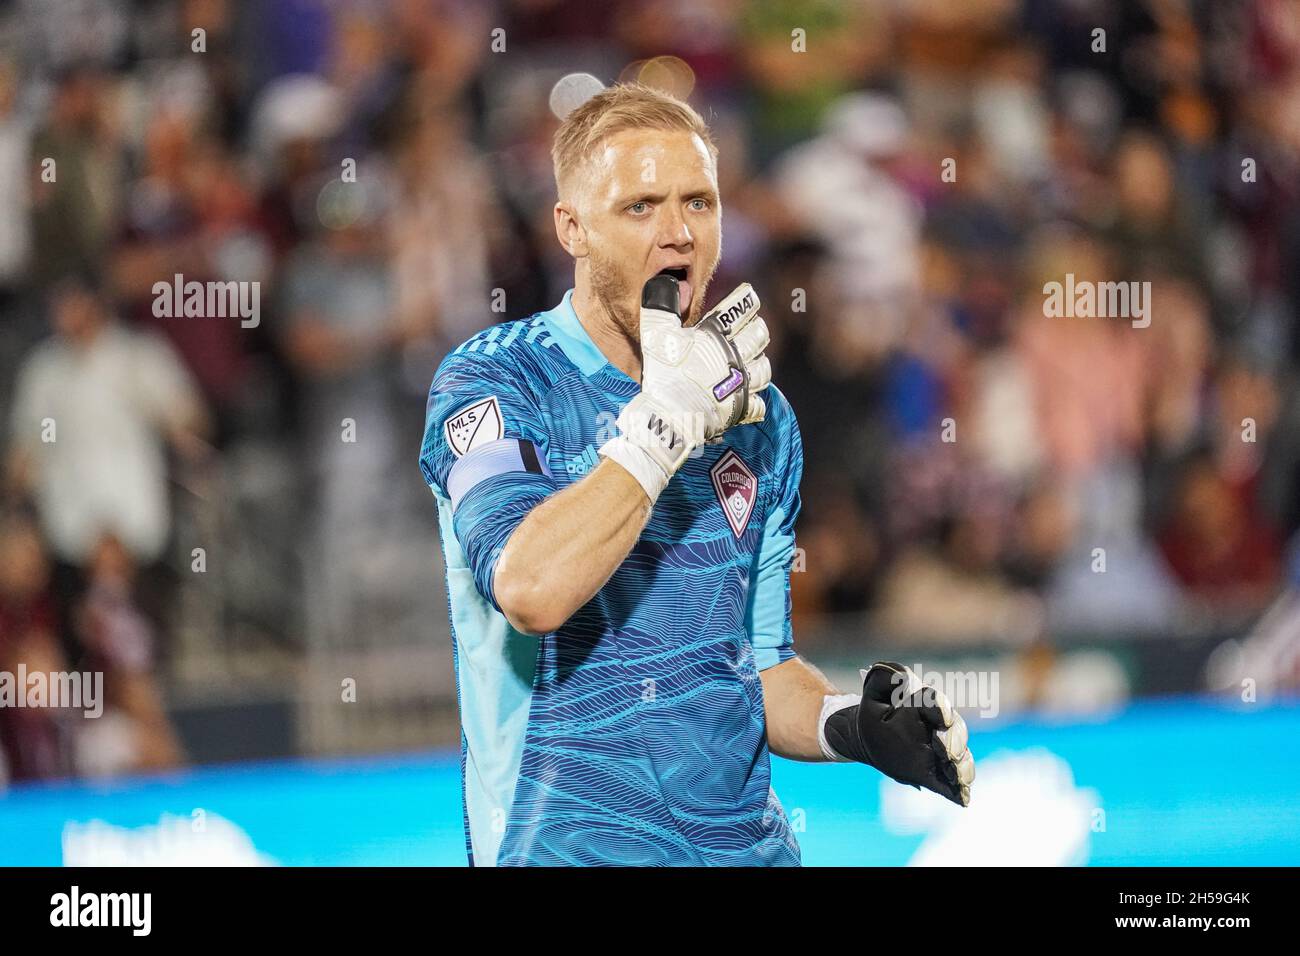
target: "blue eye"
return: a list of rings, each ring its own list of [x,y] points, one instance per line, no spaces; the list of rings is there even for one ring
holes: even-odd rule
[[[701,198],[698,198],[691,201],[693,205],[698,204],[697,211],[703,211],[708,208],[707,201]]]
[[[636,214],[639,214],[641,210],[638,209],[638,207],[647,207],[647,204],[643,201],[638,201],[630,206],[629,210]]]

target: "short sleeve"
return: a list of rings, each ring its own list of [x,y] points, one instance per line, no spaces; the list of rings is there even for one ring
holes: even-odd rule
[[[539,404],[522,371],[500,360],[471,353],[452,353],[438,370],[429,394],[419,467],[428,486],[451,505],[454,535],[462,547],[480,593],[500,611],[491,586],[496,563],[511,534],[534,507],[558,488],[545,461],[547,438]]]
[[[795,553],[794,529],[800,508],[799,488],[803,469],[802,443],[796,420],[788,402],[775,386],[769,386],[767,400],[773,439],[777,444],[776,466],[772,488],[773,499],[769,507],[752,570],[747,622],[757,666],[760,671],[794,657],[791,615],[790,577]]]
[[[136,398],[144,414],[153,422],[172,424],[184,423],[202,407],[203,399],[194,378],[168,341],[153,333],[140,333],[133,339],[131,352],[134,369],[132,380]]]

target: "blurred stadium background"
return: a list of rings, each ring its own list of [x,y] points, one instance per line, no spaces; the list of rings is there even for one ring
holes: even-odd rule
[[[997,675],[996,707],[967,711],[981,780],[967,816],[859,768],[775,764],[777,793],[802,822],[805,862],[1300,863],[1300,390],[1300,4],[1292,0],[614,0],[610,2],[342,0],[27,0],[0,4],[0,418],[5,452],[0,517],[0,669],[103,671],[108,708],[97,721],[56,710],[0,708],[0,865],[111,862],[462,863],[454,679],[434,507],[416,466],[426,390],[440,356],[482,326],[551,307],[573,280],[551,230],[550,91],[569,72],[647,82],[686,96],[710,121],[723,154],[724,256],[712,295],[751,280],[764,298],[775,377],[799,415],[807,457],[794,594],[796,648],[848,688],[859,666],[884,657],[935,671]],[[1043,284],[1065,277],[1152,282],[1152,324],[1045,316]],[[152,285],[184,278],[260,283],[260,320],[154,317]],[[51,414],[61,440],[40,441]]]

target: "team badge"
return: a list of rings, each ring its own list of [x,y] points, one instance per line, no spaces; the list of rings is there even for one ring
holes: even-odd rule
[[[459,458],[476,448],[504,437],[504,427],[498,399],[493,396],[463,408],[445,421],[444,430],[446,440],[454,455]]]
[[[733,450],[729,449],[712,467],[710,473],[713,485],[728,521],[737,538],[741,537],[746,528],[753,511],[757,496],[757,478]]]

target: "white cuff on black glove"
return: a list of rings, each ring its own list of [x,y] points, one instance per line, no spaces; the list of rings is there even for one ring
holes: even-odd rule
[[[941,690],[924,684],[911,669],[895,663],[879,662],[860,672],[863,679],[863,694],[855,704],[850,694],[825,697],[819,725],[819,743],[828,759],[845,758],[871,765],[897,781],[929,789],[960,805],[968,805],[976,768],[968,747],[968,730],[964,720]]]

